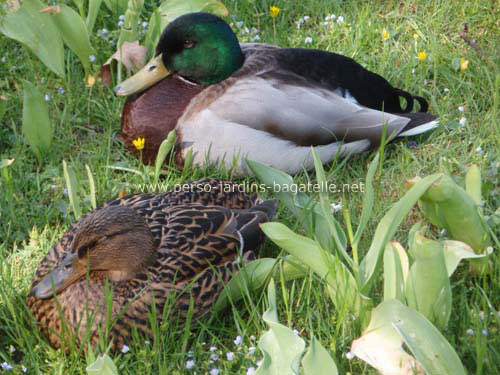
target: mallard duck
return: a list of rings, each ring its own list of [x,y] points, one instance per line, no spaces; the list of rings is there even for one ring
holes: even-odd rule
[[[115,87],[115,95],[135,95],[127,100],[122,113],[122,137],[129,149],[134,150],[132,140],[145,137],[145,147],[142,151],[143,162],[154,161],[159,146],[170,130],[176,129],[178,140],[175,150],[176,162],[181,167],[188,152],[192,150],[194,164],[223,161],[229,169],[235,158],[240,158],[236,173],[249,174],[245,158],[253,159],[292,174],[313,167],[310,146],[314,146],[325,164],[340,155],[362,152],[379,145],[385,126],[388,139],[419,134],[437,126],[436,116],[426,113],[428,105],[425,99],[394,87],[383,77],[367,70],[350,58],[334,53],[314,49],[283,48],[266,44],[240,44],[229,25],[217,16],[203,13],[191,13],[175,19],[163,31],[156,49],[156,57],[135,75]],[[411,113],[416,102],[420,105],[420,112]],[[400,103],[402,97],[407,102],[403,109]]]
[[[175,298],[169,319],[177,318],[182,323],[193,299],[193,317],[197,319],[208,313],[226,283],[239,269],[239,263],[253,258],[262,239],[259,224],[272,218],[276,209],[276,201],[260,201],[256,197],[240,192],[241,186],[227,181],[204,179],[163,194],[144,194],[113,200],[88,214],[68,230],[43,260],[36,271],[27,303],[42,331],[53,347],[69,347],[71,341],[78,345],[88,337],[93,345],[97,344],[100,332],[106,332],[107,317],[106,284],[111,291],[112,301],[110,315],[112,322],[109,334],[113,348],[118,349],[129,341],[133,327],[146,335],[151,335],[148,313],[152,311],[153,298],[159,320],[167,303]]]

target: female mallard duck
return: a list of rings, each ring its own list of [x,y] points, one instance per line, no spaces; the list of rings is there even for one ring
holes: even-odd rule
[[[153,162],[159,146],[170,130],[176,129],[178,140],[175,150],[177,164],[181,165],[188,152],[192,150],[194,163],[201,164],[207,161],[222,161],[230,168],[235,157],[239,158],[238,173],[248,174],[245,158],[253,159],[293,174],[305,168],[312,168],[313,164],[309,147],[314,145],[324,164],[337,156],[365,151],[379,144],[385,126],[388,138],[418,134],[438,126],[434,116],[426,113],[428,106],[424,99],[393,87],[381,76],[367,70],[350,58],[324,51],[307,49],[281,48],[265,44],[240,44],[229,26],[217,16],[201,13],[193,13],[179,17],[166,27],[157,46],[156,57],[139,72],[115,88],[116,95],[128,95],[146,90],[128,100],[124,107],[122,117],[122,136],[129,149],[133,150],[132,140],[145,137],[145,147],[141,154],[145,162]],[[415,100],[419,103],[421,112],[410,114]],[[406,99],[406,107],[401,108],[400,97]]]
[[[168,301],[176,297],[172,316],[184,319],[193,298],[194,318],[198,318],[209,312],[224,285],[238,269],[238,263],[253,257],[262,239],[259,224],[273,217],[276,207],[275,201],[262,201],[239,191],[240,186],[226,181],[207,179],[184,185],[180,189],[157,195],[149,194],[137,195],[111,201],[90,213],[69,229],[43,260],[36,272],[27,303],[44,334],[54,347],[68,347],[74,337],[77,345],[88,338],[94,346],[98,341],[99,332],[105,332],[106,324],[113,324],[109,332],[114,348],[119,348],[129,340],[134,325],[142,333],[151,335],[148,313],[152,311],[153,299],[160,320]],[[108,322],[106,292],[107,284],[111,290],[112,304]]]

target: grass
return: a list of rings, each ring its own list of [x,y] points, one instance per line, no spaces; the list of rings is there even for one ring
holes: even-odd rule
[[[352,57],[369,69],[381,74],[394,85],[429,99],[432,112],[440,116],[441,126],[429,136],[396,142],[386,147],[384,163],[377,179],[378,187],[374,215],[366,232],[372,234],[379,220],[404,191],[403,180],[444,170],[459,179],[472,162],[480,166],[484,180],[485,213],[490,214],[500,205],[498,165],[500,152],[500,37],[500,7],[488,0],[469,2],[457,1],[366,2],[358,1],[224,1],[231,11],[230,21],[242,42],[259,35],[260,41],[285,46],[325,49]],[[86,164],[93,171],[98,205],[116,197],[120,191],[138,192],[137,185],[143,182],[140,176],[109,168],[115,166],[146,170],[136,159],[127,154],[116,136],[120,128],[120,114],[123,101],[99,83],[92,88],[85,87],[83,69],[74,55],[66,50],[67,82],[63,81],[46,69],[34,55],[13,41],[1,38],[0,92],[6,99],[6,113],[0,126],[0,159],[16,159],[9,168],[1,171],[0,192],[0,362],[12,363],[19,374],[24,365],[29,373],[84,374],[85,358],[74,353],[68,355],[51,349],[35,328],[23,303],[38,262],[74,220],[65,191],[62,161],[66,160],[75,172],[81,186],[80,196],[84,213],[91,209]],[[256,346],[250,336],[259,337],[266,328],[259,316],[266,309],[264,293],[257,293],[237,306],[198,324],[188,331],[173,324],[162,330],[158,344],[148,345],[139,337],[129,344],[130,352],[114,358],[121,374],[205,374],[217,366],[222,374],[244,374],[261,356],[248,353],[248,347]],[[451,320],[444,334],[459,355],[468,371],[477,375],[500,373],[500,258],[496,250],[493,270],[482,277],[470,274],[464,266],[452,277],[453,307]],[[341,374],[373,374],[377,373],[361,361],[345,359],[351,343],[360,333],[360,325],[335,311],[317,280],[308,277],[302,280],[280,284],[279,304],[281,321],[309,339],[313,333],[336,358]],[[48,102],[54,130],[54,142],[50,152],[39,164],[24,139],[21,130],[22,100],[22,79],[29,80],[51,98]],[[94,30],[109,29],[111,34],[105,39],[94,32],[90,41],[97,52],[94,72],[113,52],[113,43],[118,35],[118,18],[102,8]],[[330,167],[329,179],[348,184],[363,182],[371,155],[365,154],[353,158],[342,168]],[[189,174],[169,170],[161,182],[173,184],[207,176],[229,178],[228,173],[212,168],[191,170]],[[354,226],[359,218],[362,193],[347,194],[343,203],[349,207]],[[421,215],[415,209],[395,236],[404,244],[409,228]],[[276,219],[298,230],[296,221],[281,207]],[[465,23],[480,52],[459,36]],[[454,70],[452,63],[455,58],[469,60],[468,69],[463,72]],[[262,250],[263,255],[279,256],[280,250],[268,241]],[[344,18],[343,24],[333,20],[324,26],[325,17],[333,13]],[[282,8],[275,20],[268,17],[271,4]],[[185,349],[192,351],[196,369],[186,370],[186,363],[190,356]],[[363,255],[372,236],[366,236],[359,248]],[[148,19],[152,5],[148,0],[142,18]],[[311,17],[298,29],[297,20],[306,15]],[[427,53],[426,61],[418,61],[417,54],[423,50]],[[244,338],[241,346],[232,342],[239,334]],[[235,360],[227,361],[226,352],[234,352]],[[210,364],[211,354],[219,354],[220,359]],[[377,284],[377,295],[383,294],[380,280]],[[466,118],[465,127],[458,124],[462,117]],[[384,28],[391,37],[383,40]],[[343,197],[331,196],[332,203]],[[309,176],[301,175],[298,180],[305,181]],[[208,351],[211,346],[217,347],[215,353]]]

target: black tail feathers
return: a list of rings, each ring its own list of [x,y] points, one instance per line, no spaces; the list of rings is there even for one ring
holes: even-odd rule
[[[403,97],[406,101],[406,105],[404,109],[402,107],[401,109],[401,113],[408,113],[412,112],[414,105],[414,101],[416,100],[419,104],[420,107],[419,112],[427,112],[428,110],[428,105],[427,101],[423,98],[419,96],[414,96],[407,92],[400,89],[395,89],[394,91],[398,101],[399,101],[399,97]]]

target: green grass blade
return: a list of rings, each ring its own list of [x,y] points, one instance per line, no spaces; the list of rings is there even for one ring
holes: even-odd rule
[[[377,227],[370,247],[360,266],[360,274],[362,285],[362,292],[367,294],[370,289],[375,276],[379,269],[379,265],[383,250],[387,244],[392,238],[403,220],[419,199],[435,181],[439,178],[440,174],[435,174],[426,177],[413,186],[387,213],[382,219]]]
[[[25,45],[51,70],[61,78],[65,78],[64,63],[64,55],[63,42],[61,36],[50,15],[40,13],[46,6],[38,0],[22,1],[21,7],[17,11],[9,13],[0,19],[0,30],[4,35],[17,41]]]
[[[75,216],[75,219],[78,220],[81,216],[81,209],[77,191],[78,189],[78,184],[76,176],[72,168],[68,166],[65,160],[63,160],[63,170],[67,188],[69,200]]]
[[[47,105],[42,95],[33,84],[25,80],[23,83],[24,88],[23,111],[22,126],[23,132],[29,144],[40,162],[42,161],[42,155],[48,152],[50,149],[52,141],[52,125],[50,121]]]
[[[95,183],[92,172],[89,166],[86,163],[86,168],[89,184],[90,192],[89,197],[90,195],[91,205],[94,210],[95,209],[97,208],[96,197],[96,192]]]
[[[102,3],[102,0],[89,0],[89,7],[86,20],[86,25],[88,33],[91,34],[94,27],[97,16]]]
[[[160,171],[166,158],[168,154],[173,148],[175,144],[176,140],[176,133],[174,129],[168,133],[167,139],[163,140],[159,148],[158,153],[156,157],[155,163],[155,167],[154,182],[157,183],[159,176]]]

